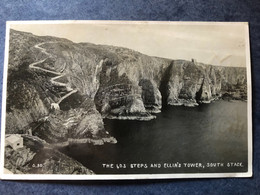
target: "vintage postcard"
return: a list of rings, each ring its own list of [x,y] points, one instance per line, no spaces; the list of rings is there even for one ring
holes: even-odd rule
[[[190,178],[233,177],[252,177],[252,152],[251,77],[248,22],[174,22],[122,21],[9,21],[6,26],[6,47],[2,96],[1,161],[0,171],[2,179],[59,179],[63,180],[130,179]]]

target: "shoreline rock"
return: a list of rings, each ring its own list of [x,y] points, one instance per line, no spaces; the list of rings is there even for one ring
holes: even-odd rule
[[[145,121],[149,121],[157,118],[155,117],[157,116],[152,115],[148,116],[143,117],[145,116],[113,116],[109,115],[109,116],[104,117],[108,119],[123,120],[134,120]]]
[[[90,143],[92,143],[94,145],[104,145],[105,143],[109,143],[116,144],[117,142],[117,140],[113,137],[108,137],[110,138],[94,139],[89,138],[81,139],[74,139],[70,138],[68,141],[68,145],[75,144]]]

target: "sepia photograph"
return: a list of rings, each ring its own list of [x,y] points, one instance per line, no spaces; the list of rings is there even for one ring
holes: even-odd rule
[[[251,78],[248,23],[244,22],[171,22],[131,21],[9,21],[6,25],[6,38],[2,104],[1,139],[1,158],[0,175],[1,179],[58,179],[65,180],[82,179],[145,179],[178,178],[252,177],[252,121]]]

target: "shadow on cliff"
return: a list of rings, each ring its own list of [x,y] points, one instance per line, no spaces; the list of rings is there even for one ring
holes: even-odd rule
[[[204,78],[200,87],[199,91],[196,92],[195,98],[197,103],[199,103],[201,99],[203,90],[203,86],[204,84],[205,78]]]
[[[161,94],[162,98],[162,110],[166,108],[167,106],[167,101],[169,94],[169,89],[168,84],[170,79],[173,66],[173,62],[174,64],[173,60],[171,63],[166,69],[163,75],[162,74],[162,78],[159,88],[159,90]]]

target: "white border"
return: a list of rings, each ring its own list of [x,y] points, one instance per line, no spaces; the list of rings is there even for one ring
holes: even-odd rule
[[[251,67],[250,48],[249,30],[249,26],[247,22],[247,25],[245,27],[245,32],[246,30],[245,37],[246,44],[245,45],[246,55],[246,59],[247,77],[247,97],[248,95],[247,102],[248,109],[247,111],[248,129],[248,173],[250,173],[252,177],[253,173],[252,169],[253,163],[253,144],[252,125],[252,86]]]
[[[1,145],[0,178],[8,180],[76,180],[114,180],[151,179],[159,179],[182,178],[213,178],[236,177],[252,177],[252,109],[252,97],[251,74],[250,49],[249,35],[249,31],[248,22],[179,22],[157,21],[120,21],[98,20],[57,20],[51,21],[45,20],[47,21],[6,21],[6,28],[5,55],[3,77],[2,100],[1,137]],[[5,131],[3,131],[5,128],[6,94],[7,90],[7,79],[8,63],[9,45],[9,41],[10,25],[13,24],[73,24],[71,23],[84,24],[148,24],[181,25],[240,25],[245,24],[245,39],[246,43],[245,47],[246,53],[247,82],[247,86],[248,98],[247,102],[248,108],[247,112],[248,120],[248,172],[238,173],[195,173],[173,174],[145,174],[103,175],[74,175],[52,174],[4,174],[4,151]]]

